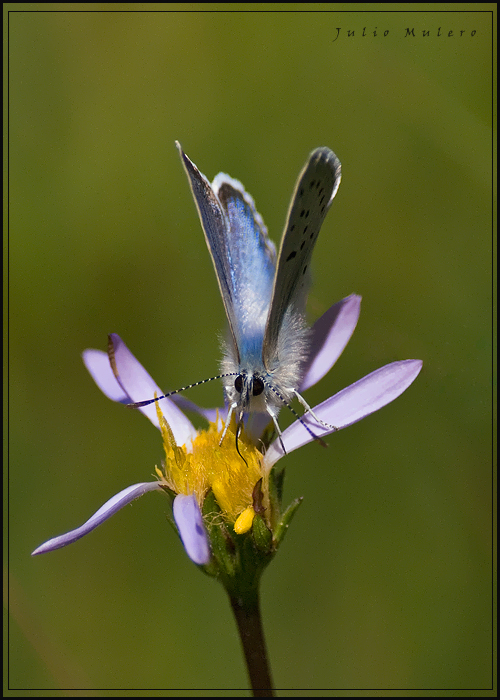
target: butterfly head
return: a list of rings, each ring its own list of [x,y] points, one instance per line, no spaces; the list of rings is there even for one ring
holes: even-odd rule
[[[229,407],[233,407],[239,422],[241,422],[245,413],[266,412],[269,401],[269,379],[265,377],[262,372],[256,371],[241,370],[233,376],[226,377],[224,381],[224,386],[226,401]]]

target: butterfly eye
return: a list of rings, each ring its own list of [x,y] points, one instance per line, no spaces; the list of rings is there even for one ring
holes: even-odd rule
[[[264,390],[264,385],[263,381],[259,377],[254,375],[253,382],[253,387],[252,392],[254,396],[257,396],[261,394]]]
[[[243,388],[243,379],[242,375],[238,375],[235,380],[234,385],[238,393],[241,393]]]

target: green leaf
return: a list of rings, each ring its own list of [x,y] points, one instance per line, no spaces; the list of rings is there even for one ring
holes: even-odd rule
[[[288,507],[281,518],[277,526],[274,531],[274,540],[277,547],[281,543],[292,519],[296,512],[304,497],[301,497],[294,500]]]

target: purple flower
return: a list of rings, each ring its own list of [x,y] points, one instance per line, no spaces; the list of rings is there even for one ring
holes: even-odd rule
[[[243,430],[238,439],[239,455],[235,447],[235,427],[230,428],[223,442],[219,445],[222,423],[216,409],[202,409],[180,396],[172,396],[139,409],[162,433],[166,458],[162,469],[157,469],[158,481],[135,484],[116,494],[81,527],[48,541],[36,549],[33,554],[48,552],[70,544],[91,531],[128,503],[149,491],[164,490],[173,497],[173,518],[188,556],[198,565],[208,565],[214,545],[208,534],[219,521],[229,524],[237,535],[248,532],[257,513],[271,533],[284,528],[280,505],[270,492],[271,469],[284,454],[283,447],[289,453],[314,439],[300,421],[296,421],[262,453],[258,448],[260,435],[269,420],[269,415],[253,421],[253,434]],[[339,392],[314,408],[313,413],[325,423],[340,429],[349,426],[391,402],[407,389],[421,371],[421,360],[405,360],[386,365]],[[112,400],[126,404],[138,402],[164,394],[118,336],[113,333],[109,339],[108,353],[90,349],[83,353],[84,363],[100,389]],[[361,296],[351,295],[331,307],[313,326],[311,348],[299,391],[303,392],[322,378],[338,359],[353,333],[359,316]],[[209,430],[197,431],[178,406],[195,410],[210,421]],[[334,430],[319,423],[307,411],[302,420],[320,439]],[[206,498],[210,490],[215,498],[217,511],[206,512]]]

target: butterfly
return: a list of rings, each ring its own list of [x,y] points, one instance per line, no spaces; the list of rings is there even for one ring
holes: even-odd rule
[[[305,303],[310,284],[309,265],[318,234],[340,184],[342,166],[336,155],[327,147],[317,148],[311,153],[299,176],[294,189],[278,254],[252,198],[239,181],[221,172],[210,183],[183,151],[181,145],[176,142],[191,188],[215,271],[229,326],[221,367],[222,373],[217,377],[223,380],[225,399],[228,411],[221,443],[234,413],[239,427],[247,414],[268,414],[281,438],[281,433],[277,419],[280,408],[297,398],[308,412],[313,412],[298,391],[309,344],[309,331],[305,318]]]

